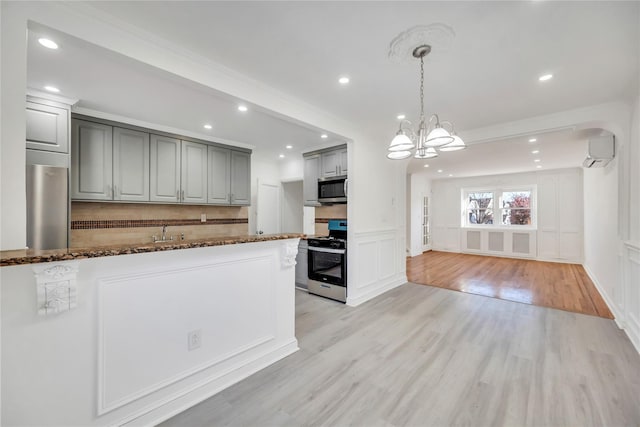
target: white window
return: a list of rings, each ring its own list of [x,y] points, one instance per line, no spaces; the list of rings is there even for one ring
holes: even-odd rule
[[[522,226],[535,226],[535,187],[495,189],[490,188],[482,189],[463,189],[463,201],[464,219],[463,224],[468,227],[489,226],[499,227]]]

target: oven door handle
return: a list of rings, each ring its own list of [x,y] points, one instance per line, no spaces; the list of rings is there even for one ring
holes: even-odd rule
[[[343,249],[323,248],[309,246],[308,249],[309,251],[313,251],[327,253],[344,254],[347,250]]]

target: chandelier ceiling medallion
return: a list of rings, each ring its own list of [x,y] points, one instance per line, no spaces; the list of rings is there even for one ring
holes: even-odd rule
[[[454,34],[451,28],[443,24],[431,24],[431,25],[414,27],[401,34],[392,41],[389,55],[390,59],[399,60],[408,57],[407,46],[414,46],[411,55],[415,58],[420,59],[420,104],[421,108],[418,128],[417,132],[410,127],[412,123],[408,120],[401,120],[399,128],[388,149],[388,158],[394,160],[406,159],[412,156],[419,159],[426,159],[438,156],[438,152],[463,150],[466,146],[462,139],[456,135],[452,122],[446,121],[440,121],[438,114],[432,114],[427,121],[424,111],[424,59],[432,50],[432,40],[439,42],[440,50],[445,51],[449,46]],[[450,127],[448,131],[444,126]]]

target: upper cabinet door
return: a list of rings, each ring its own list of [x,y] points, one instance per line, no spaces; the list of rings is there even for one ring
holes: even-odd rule
[[[207,145],[188,141],[182,141],[182,168],[181,191],[181,201],[185,203],[197,203],[202,204],[207,202]]]
[[[339,150],[339,175],[347,175],[348,169],[348,159],[347,148],[346,148]]]
[[[332,151],[328,152],[322,153],[321,158],[321,177],[331,177],[340,175],[339,171],[339,167],[340,159],[339,151]]]
[[[149,155],[150,150],[149,137],[148,133],[115,127],[113,133],[113,152],[114,200],[133,201],[149,201],[149,178],[150,174]]]
[[[236,205],[251,205],[251,154],[243,152],[235,151],[231,150],[231,204]]]
[[[79,120],[74,120],[72,126],[71,184],[71,195],[72,199],[89,200],[113,200],[112,174],[112,127],[105,125]]]
[[[69,113],[67,109],[40,104],[32,102],[27,102],[26,117],[26,147],[32,149],[65,153],[69,153]]]
[[[181,163],[180,140],[151,134],[150,139],[150,201],[175,203],[180,201],[180,169]]]
[[[313,155],[304,157],[304,177],[303,186],[304,206],[319,206],[318,199],[318,179],[320,176],[320,154]]]
[[[231,150],[212,146],[208,146],[208,203],[213,204],[230,204],[231,186]]]

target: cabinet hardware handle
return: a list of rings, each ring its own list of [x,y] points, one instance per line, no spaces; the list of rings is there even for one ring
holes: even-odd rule
[[[184,190],[181,190],[181,201],[184,201],[185,200],[184,195]]]
[[[177,202],[178,201],[180,201],[180,190],[177,190],[176,195]]]
[[[113,196],[115,197],[113,197],[114,199],[118,198],[118,187],[115,185],[114,184],[113,194],[114,192]]]

